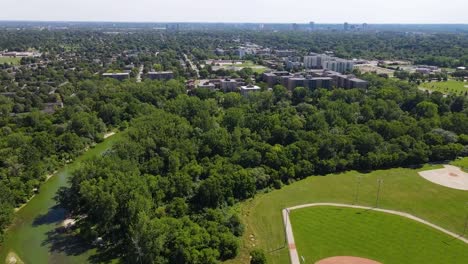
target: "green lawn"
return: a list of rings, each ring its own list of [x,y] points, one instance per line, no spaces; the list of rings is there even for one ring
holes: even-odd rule
[[[295,240],[299,255],[304,257],[307,263],[313,263],[321,259],[334,256],[357,256],[372,259],[387,264],[437,263],[444,264],[448,263],[455,264],[468,263],[468,245],[424,224],[399,216],[378,212],[359,209],[332,207],[313,207],[291,211],[291,219]]]
[[[248,60],[244,61],[243,60],[241,64],[235,64],[237,63],[231,64],[225,64],[219,67],[226,68],[232,67],[247,68],[253,68],[251,69],[255,72],[262,73],[268,70],[270,70],[266,67],[258,64],[256,64],[252,61]]]
[[[260,248],[265,250],[270,264],[279,264],[288,263],[288,252],[284,245],[285,238],[281,212],[283,208],[307,203],[326,202],[334,202],[351,204],[355,202],[358,176],[361,182],[358,200],[359,205],[375,206],[377,182],[380,178],[384,180],[381,191],[380,202],[380,208],[392,209],[409,213],[429,221],[440,226],[457,233],[462,233],[467,212],[468,191],[450,189],[430,182],[424,179],[416,173],[420,170],[434,169],[442,167],[428,165],[418,170],[402,168],[375,171],[370,173],[362,173],[354,171],[338,174],[311,177],[269,193],[258,196],[241,204],[239,210],[246,228],[243,238],[239,257],[227,263],[248,263],[249,253],[253,248]]]
[[[464,82],[452,80],[449,80],[445,82],[444,81],[438,82],[432,82],[422,83],[421,82],[420,87],[433,91],[437,91],[441,92],[445,94],[466,95],[467,95],[468,89],[468,82]]]
[[[4,64],[5,63],[9,64],[18,65],[20,64],[21,58],[15,57],[0,57],[0,64]]]
[[[450,163],[452,164],[452,165],[460,167],[461,169],[467,172],[468,172],[468,157],[463,157],[465,158],[460,158]]]

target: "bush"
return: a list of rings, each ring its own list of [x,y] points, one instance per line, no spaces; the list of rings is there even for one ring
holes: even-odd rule
[[[264,251],[259,249],[256,249],[250,252],[251,259],[250,264],[266,264],[267,262],[267,260]]]

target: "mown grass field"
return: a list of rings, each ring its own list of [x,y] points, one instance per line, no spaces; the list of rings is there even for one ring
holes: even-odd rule
[[[21,58],[15,57],[1,57],[0,55],[0,64],[4,64],[5,63],[9,64],[18,65],[20,64]]]
[[[321,259],[336,256],[357,256],[372,259],[387,264],[438,263],[443,264],[447,263],[456,264],[468,263],[468,245],[461,241],[423,224],[400,216],[360,209],[333,207],[312,207],[290,211],[290,215],[296,244],[299,255],[305,258],[305,263],[314,263]]]
[[[464,95],[468,95],[468,82],[464,82],[452,80],[449,80],[445,82],[444,81],[438,82],[430,82],[422,83],[421,82],[420,87],[427,89],[431,91],[438,91],[445,94]]]
[[[226,68],[233,67],[246,68],[250,68],[254,71],[252,72],[262,73],[268,70],[270,70],[266,67],[258,64],[256,64],[252,61],[248,60],[244,61],[241,62],[243,63],[235,64],[237,63],[229,64],[224,64],[221,66],[219,67]]]
[[[243,237],[239,256],[234,260],[229,261],[226,263],[249,263],[249,251],[255,248],[265,249],[270,264],[280,264],[289,263],[289,256],[286,246],[281,211],[284,208],[307,203],[330,202],[353,204],[356,200],[358,178],[361,182],[358,195],[357,204],[368,206],[374,206],[376,202],[377,186],[378,179],[383,179],[380,197],[379,208],[391,209],[409,213],[457,233],[462,233],[465,219],[468,209],[468,191],[456,190],[437,185],[426,180],[419,176],[417,172],[423,170],[442,168],[438,165],[428,165],[419,169],[400,168],[385,170],[379,170],[368,173],[362,173],[355,171],[325,176],[314,176],[292,184],[266,194],[259,195],[255,198],[241,204],[239,210],[246,228]]]
[[[450,163],[452,164],[452,165],[460,167],[460,168],[466,172],[468,172],[468,157],[463,157],[465,158],[461,158],[456,160]]]

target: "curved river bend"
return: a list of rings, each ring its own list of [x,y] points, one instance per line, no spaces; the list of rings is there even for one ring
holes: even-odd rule
[[[13,223],[6,233],[4,242],[0,249],[0,263],[6,260],[9,253],[15,253],[25,264],[74,263],[86,263],[88,258],[95,251],[88,249],[74,247],[70,241],[61,241],[56,235],[56,228],[59,227],[65,218],[65,211],[56,204],[54,197],[59,189],[67,185],[72,172],[82,165],[83,161],[102,154],[107,150],[120,138],[123,133],[119,133],[106,139],[80,156],[73,162],[60,169],[57,173],[41,186],[40,192],[15,214]]]

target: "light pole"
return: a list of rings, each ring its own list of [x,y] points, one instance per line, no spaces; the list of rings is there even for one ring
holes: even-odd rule
[[[357,204],[358,203],[358,199],[360,187],[362,176],[357,176],[357,183],[355,195],[354,204]]]
[[[383,184],[383,179],[378,179],[378,187],[376,201],[376,208],[378,208],[379,204],[380,193],[382,182]]]

